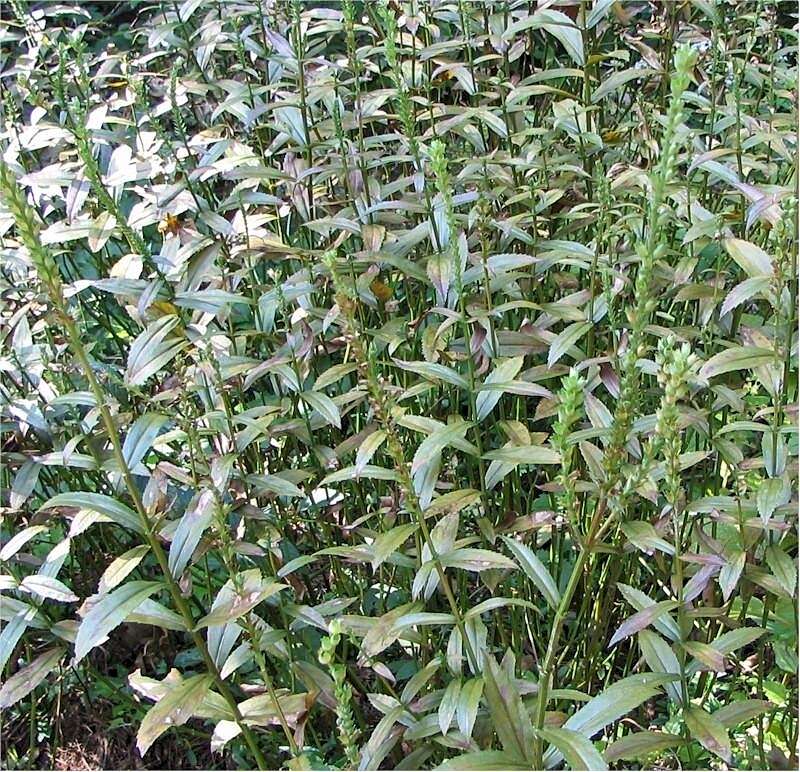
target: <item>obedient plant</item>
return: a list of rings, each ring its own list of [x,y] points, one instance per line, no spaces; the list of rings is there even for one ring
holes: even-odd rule
[[[400,1],[192,0],[64,5],[13,0],[2,16],[0,175],[2,514],[0,556],[3,764],[10,769],[88,767],[322,769],[790,768],[797,765],[797,18],[786,2],[613,3],[604,0]]]

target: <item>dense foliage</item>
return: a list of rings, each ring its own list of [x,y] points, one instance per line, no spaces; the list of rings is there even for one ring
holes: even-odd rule
[[[13,0],[3,4],[0,198],[2,481],[0,688],[4,768],[153,767],[412,769],[797,768],[797,22],[796,3],[614,0],[402,1],[175,0],[75,4]]]

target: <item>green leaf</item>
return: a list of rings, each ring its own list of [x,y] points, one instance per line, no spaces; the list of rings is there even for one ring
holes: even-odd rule
[[[127,615],[126,622],[133,624],[151,625],[167,630],[186,632],[187,626],[182,616],[150,598],[148,598]]]
[[[29,625],[34,620],[37,615],[37,609],[25,605],[22,610],[12,616],[10,620],[5,624],[0,632],[0,672],[4,669],[14,650],[17,643]]]
[[[770,545],[766,551],[766,560],[769,567],[775,577],[781,585],[786,591],[789,596],[794,596],[795,588],[797,581],[797,568],[796,561],[789,557],[779,545]]]
[[[459,373],[451,368],[441,364],[421,361],[408,362],[397,359],[391,360],[400,368],[420,375],[429,380],[437,381],[441,380],[465,390],[470,390],[469,382]]]
[[[483,457],[488,460],[495,460],[515,466],[521,464],[531,465],[554,464],[559,464],[561,460],[560,453],[550,448],[538,445],[529,445],[527,446],[507,446],[485,453]]]
[[[645,730],[628,735],[614,742],[606,749],[604,756],[608,762],[623,760],[637,759],[682,744],[685,740],[680,736],[661,732]]]
[[[724,316],[734,309],[754,296],[769,290],[771,280],[769,276],[757,276],[745,280],[740,283],[729,292],[722,305],[720,311],[720,316]]]
[[[746,369],[753,369],[773,362],[775,357],[774,352],[770,349],[748,346],[734,346],[714,356],[705,363],[700,370],[699,375],[701,379],[707,380],[726,373]]]
[[[113,629],[123,622],[141,603],[163,587],[162,582],[142,581],[132,581],[107,594],[92,596],[93,602],[78,628],[75,644],[75,662],[79,662],[90,650],[101,643]]]
[[[732,762],[731,746],[729,737],[724,726],[710,714],[693,704],[685,706],[684,719],[692,738],[700,742],[702,746],[728,763]]]
[[[513,381],[519,373],[523,365],[524,357],[516,357],[502,361],[486,378],[484,383],[489,384]],[[503,392],[498,390],[480,390],[476,396],[476,420],[480,422],[490,414],[501,398]]]
[[[166,339],[170,332],[177,327],[180,321],[179,317],[175,315],[167,315],[161,317],[148,325],[146,329],[134,340],[130,348],[128,358],[128,364],[124,380],[126,387],[142,385],[153,375],[166,365],[184,348],[188,345],[188,341],[185,337]]]
[[[621,524],[621,529],[629,541],[641,550],[648,552],[659,550],[669,555],[673,555],[675,551],[673,546],[663,538],[659,536],[653,525],[647,522],[639,521],[630,521]]]
[[[359,473],[364,470],[366,466],[386,439],[387,435],[385,431],[381,430],[376,430],[366,437],[359,447],[356,454],[355,467],[356,472]]]
[[[215,315],[231,304],[251,305],[253,301],[240,295],[219,289],[208,288],[203,290],[198,290],[190,292],[176,292],[174,301],[176,306],[196,310]]]
[[[56,647],[44,652],[29,664],[21,668],[11,676],[7,678],[0,689],[0,709],[5,709],[13,705],[33,691],[47,676],[51,671],[57,667],[64,653],[63,649]]]
[[[610,724],[659,693],[661,687],[672,684],[674,677],[663,673],[645,673],[626,677],[610,686],[600,694],[594,697],[566,721],[563,728],[572,730],[590,738]],[[544,764],[547,769],[553,768],[561,760],[561,753],[552,747],[545,755]]]
[[[37,574],[33,574],[25,577],[19,585],[20,589],[37,595],[42,598],[65,602],[73,602],[79,600],[78,596],[73,593],[69,588],[60,581],[54,578]]]
[[[507,536],[503,536],[502,539],[534,586],[541,592],[548,604],[554,609],[558,607],[561,597],[555,582],[547,569],[528,546]]]
[[[442,697],[438,710],[438,721],[440,730],[442,735],[446,735],[455,715],[461,691],[461,678],[454,678],[447,686]]]
[[[106,593],[118,585],[134,570],[149,551],[150,549],[149,545],[139,545],[125,552],[114,560],[107,568],[103,574],[98,585],[98,593]]]
[[[606,96],[632,80],[643,78],[649,78],[663,73],[659,70],[648,68],[636,68],[632,67],[624,70],[615,72],[608,76],[603,78],[602,82],[598,88],[592,93],[591,102],[594,104],[600,101]]]
[[[130,428],[123,444],[123,456],[129,468],[133,469],[142,459],[149,450],[162,428],[170,419],[166,416],[155,413],[146,413],[138,418]]]
[[[763,635],[767,630],[757,627],[742,627],[724,633],[709,643],[710,646],[722,654],[726,655],[752,643]],[[693,661],[687,665],[687,675],[693,674],[701,669],[701,665],[697,661]]]
[[[779,477],[774,477],[762,481],[758,489],[756,496],[756,501],[759,514],[763,523],[768,524],[776,508],[789,502],[791,495],[791,486],[787,485],[784,479]]]
[[[751,700],[737,700],[733,701],[719,709],[713,714],[713,718],[719,722],[723,727],[730,729],[734,728],[765,712],[777,707],[767,700],[749,699]]]
[[[145,533],[139,517],[133,510],[108,496],[102,494],[86,492],[70,492],[56,495],[45,502],[40,511],[57,507],[70,507],[97,513],[108,521],[114,522],[128,529],[141,534]]]
[[[723,672],[725,669],[725,659],[724,655],[713,647],[700,641],[683,641],[681,645],[687,653],[694,657],[708,669],[712,672]]]
[[[489,550],[472,548],[461,548],[439,555],[442,566],[446,568],[451,567],[477,572],[493,569],[513,569],[517,568],[516,564],[508,558],[500,554]]]
[[[675,653],[666,641],[652,631],[643,630],[638,633],[638,641],[643,656],[649,667],[655,672],[672,674],[680,676],[681,668]],[[682,704],[682,697],[680,687],[674,683],[667,683],[665,687],[668,694],[676,704]]]
[[[41,525],[29,526],[21,530],[10,538],[3,546],[0,550],[0,561],[8,561],[32,538],[43,531],[47,531],[47,526]],[[47,508],[45,504],[41,509]]]
[[[534,733],[530,717],[515,686],[504,669],[498,666],[493,655],[487,654],[484,660],[484,695],[493,725],[505,752],[518,759],[532,763],[533,757]]]
[[[168,557],[169,569],[173,575],[179,577],[183,572],[202,537],[204,532],[211,522],[214,514],[215,500],[213,492],[209,490],[204,490],[192,501],[179,522],[171,543]]]
[[[296,497],[302,497],[305,495],[302,490],[289,480],[286,479],[279,474],[269,474],[267,475],[249,475],[247,479],[260,491],[269,492],[279,496]]]
[[[475,677],[466,681],[461,690],[456,710],[456,717],[459,730],[467,737],[471,737],[474,725],[476,720],[478,708],[484,689],[484,679],[481,677]],[[458,633],[457,628],[453,633]]]
[[[398,475],[395,470],[369,464],[366,464],[363,469],[359,470],[355,465],[343,468],[326,476],[320,483],[321,487],[335,483],[357,479],[398,480]]]
[[[586,29],[589,30],[593,29],[608,13],[611,8],[617,0],[594,0],[592,8],[586,19]]]
[[[608,770],[607,764],[588,738],[577,732],[563,728],[537,729],[538,734],[551,745],[556,747],[569,765],[571,770]]]
[[[189,677],[170,689],[146,714],[137,733],[137,748],[143,757],[155,740],[171,727],[183,725],[192,717],[205,698],[212,684],[211,675],[202,674]]]
[[[547,364],[548,368],[552,368],[570,348],[591,329],[593,323],[586,321],[576,322],[568,326],[554,339],[549,348]]]
[[[245,614],[264,600],[289,587],[289,585],[273,582],[252,584],[245,582],[242,595],[234,593],[229,601],[216,608],[197,622],[194,629],[202,629],[203,627],[221,625],[234,620]],[[258,568],[252,570],[258,573]]]
[[[464,772],[493,771],[502,772],[506,770],[530,770],[530,764],[508,753],[499,751],[477,751],[457,756],[442,763],[433,769],[443,772]]]
[[[425,514],[426,518],[443,513],[456,513],[474,504],[480,500],[481,496],[480,491],[470,488],[451,491],[433,500],[431,504],[425,509]]]
[[[751,278],[772,276],[773,271],[771,258],[758,246],[750,242],[735,238],[726,238],[723,242],[728,253]]]
[[[674,609],[679,605],[677,601],[664,601],[647,607],[629,617],[621,624],[612,637],[609,643],[609,647],[651,625],[661,616]]]
[[[467,430],[472,426],[472,422],[460,421],[455,421],[432,433],[420,444],[412,460],[411,471],[412,475],[416,475],[424,465],[428,463],[448,445],[459,439],[463,438]]]
[[[585,65],[585,58],[582,33],[565,13],[551,9],[536,10],[532,15],[526,17],[510,25],[503,35],[503,39],[510,40],[520,32],[530,29],[543,29],[558,39],[574,62],[581,67]]]
[[[380,534],[369,547],[372,556],[371,563],[374,572],[400,545],[401,545],[417,530],[418,525],[415,523],[395,527],[387,532]]]
[[[345,376],[357,369],[357,365],[352,362],[332,366],[321,373],[314,383],[312,387],[314,391],[320,391],[338,381]]]
[[[300,394],[302,399],[329,424],[341,429],[341,416],[338,408],[331,398],[322,392],[314,391],[305,391]]]

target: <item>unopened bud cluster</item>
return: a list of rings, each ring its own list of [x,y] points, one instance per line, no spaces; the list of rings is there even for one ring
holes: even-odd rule
[[[337,724],[337,732],[346,756],[351,766],[357,765],[359,756],[357,742],[360,735],[353,716],[352,705],[353,694],[351,686],[346,681],[346,667],[339,664],[334,664],[335,653],[341,639],[341,622],[337,619],[331,621],[329,629],[329,635],[321,639],[318,655],[319,662],[329,668],[334,684],[334,695],[336,702]]]
[[[660,340],[656,357],[658,369],[658,381],[663,390],[660,406],[656,414],[656,436],[660,437],[667,469],[666,481],[667,489],[666,493],[667,499],[674,507],[677,502],[680,494],[680,458],[682,439],[679,424],[680,416],[679,403],[688,397],[691,379],[695,376],[700,363],[698,357],[692,353],[688,343],[683,343],[680,347],[676,347],[675,340],[671,337]]]
[[[574,446],[567,441],[572,428],[581,416],[584,399],[585,379],[573,368],[563,380],[560,394],[557,419],[553,427],[552,444],[561,455],[561,468],[560,481],[562,488],[560,499],[560,505],[563,513],[568,519],[573,519],[577,509],[577,498],[572,467],[574,451]]]
[[[41,282],[56,309],[63,312],[66,306],[61,279],[57,265],[50,251],[41,244],[37,219],[10,167],[0,158],[0,192],[5,203],[14,220],[19,238],[27,250]]]
[[[396,38],[398,30],[397,23],[394,13],[387,3],[382,3],[381,12],[385,35],[384,44],[387,63],[397,92],[396,101],[396,110],[413,155],[416,159],[418,155],[418,142],[415,128],[412,103],[408,88],[404,79],[396,45]]]

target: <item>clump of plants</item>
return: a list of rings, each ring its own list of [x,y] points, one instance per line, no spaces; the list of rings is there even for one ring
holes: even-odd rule
[[[254,0],[65,4],[12,0],[2,8],[0,164],[0,410],[2,433],[0,698],[4,768],[69,768],[81,752],[96,768],[399,769],[784,769],[797,767],[797,9],[791,3],[576,0],[309,2]],[[87,745],[90,724],[111,738],[101,754]]]

